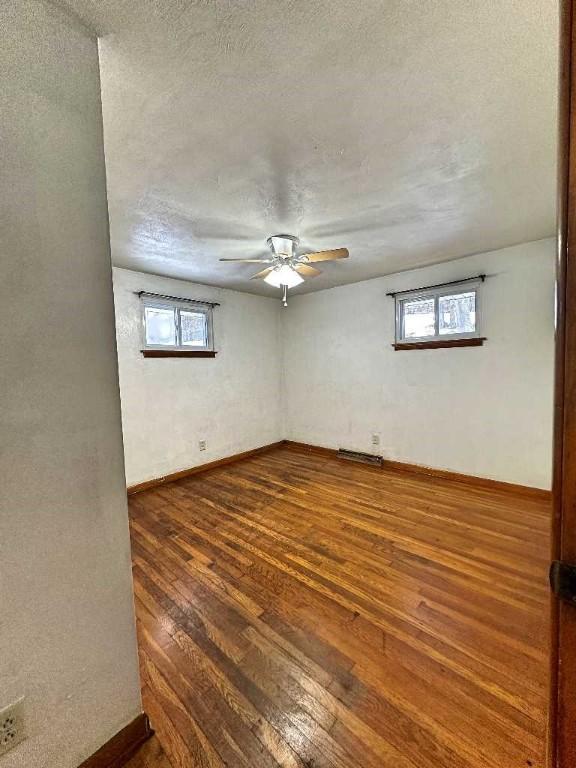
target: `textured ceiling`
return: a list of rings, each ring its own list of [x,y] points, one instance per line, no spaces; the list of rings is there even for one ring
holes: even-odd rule
[[[349,260],[322,265],[323,275],[305,283],[297,292],[328,287],[552,235],[554,229],[558,2],[554,0],[246,0],[67,0],[66,4],[101,34],[102,86],[113,262],[119,266],[271,295],[278,291],[258,281],[248,282],[255,265],[224,265],[217,258],[266,255],[265,238],[280,231],[297,234],[306,251],[348,246]]]

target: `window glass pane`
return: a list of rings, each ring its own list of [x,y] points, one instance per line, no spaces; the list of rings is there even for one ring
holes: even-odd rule
[[[446,334],[473,333],[476,329],[476,291],[457,294],[439,297],[439,332],[442,336]]]
[[[173,309],[166,309],[155,307],[145,307],[145,315],[146,341],[147,345],[155,345],[176,346],[176,339],[175,315]]]
[[[434,298],[427,298],[423,299],[413,299],[402,301],[404,338],[415,338],[431,336],[435,336],[435,325]]]
[[[183,346],[194,346],[203,347],[207,346],[207,318],[205,313],[180,310],[181,336],[181,342]]]

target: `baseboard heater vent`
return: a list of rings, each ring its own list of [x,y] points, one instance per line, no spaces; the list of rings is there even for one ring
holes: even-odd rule
[[[348,460],[383,467],[383,457],[381,456],[339,448],[337,452],[337,457]]]

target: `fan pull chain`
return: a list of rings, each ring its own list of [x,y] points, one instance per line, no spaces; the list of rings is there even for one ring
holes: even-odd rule
[[[287,284],[282,286],[283,290],[283,306],[286,307],[287,307],[287,294],[288,288]]]

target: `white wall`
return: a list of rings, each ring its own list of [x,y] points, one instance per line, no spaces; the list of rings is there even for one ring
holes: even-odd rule
[[[0,170],[1,253],[0,274],[0,709],[25,695],[29,739],[0,759],[3,768],[75,768],[141,711],[134,626],[116,358],[103,151],[97,45],[79,26],[66,20],[54,7],[29,0],[3,0],[0,6]]]
[[[344,447],[372,452],[371,433],[381,433],[381,450],[387,458],[543,488],[550,488],[552,427],[554,242],[551,238],[447,263],[292,298],[284,315],[284,395],[287,438],[326,447]],[[459,279],[484,272],[489,275],[482,292],[483,333],[488,339],[483,347],[416,351],[394,351],[394,301],[385,293]]]
[[[260,297],[122,269],[114,268],[114,286],[127,483],[131,485],[271,443],[283,438],[280,410],[280,368],[281,360],[280,303],[278,299]],[[214,334],[217,358],[145,359],[142,355],[140,300],[134,293],[141,290],[188,298],[215,300],[221,304],[214,309]],[[200,439],[207,440],[207,449],[201,452],[197,444]]]

